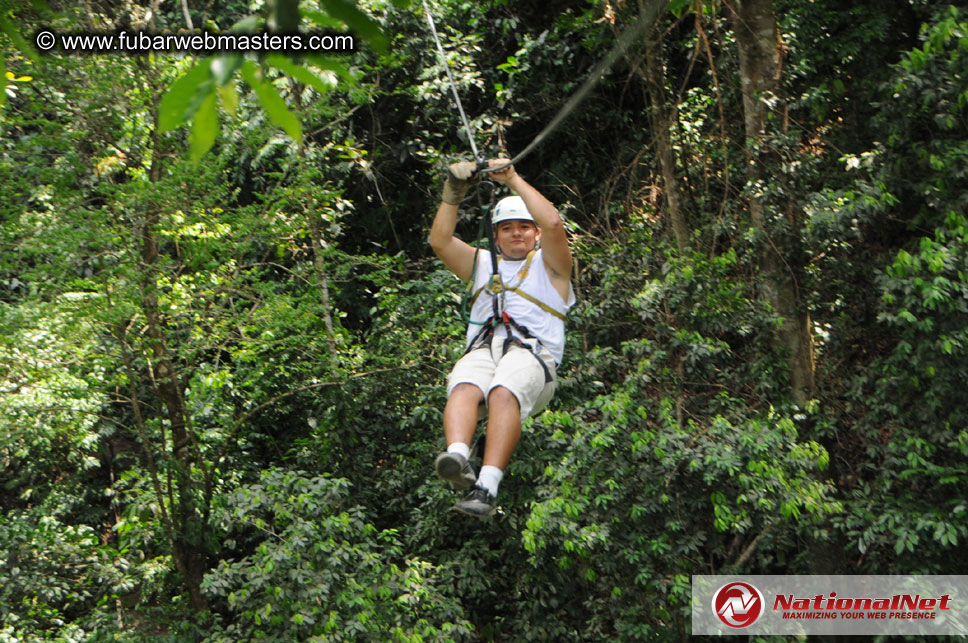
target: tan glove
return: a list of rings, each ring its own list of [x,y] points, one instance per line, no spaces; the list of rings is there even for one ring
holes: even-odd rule
[[[470,187],[480,179],[476,163],[471,161],[463,161],[451,164],[448,169],[448,175],[443,188],[442,200],[453,205],[459,205]]]

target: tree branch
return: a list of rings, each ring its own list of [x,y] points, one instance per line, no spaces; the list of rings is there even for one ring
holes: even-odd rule
[[[224,441],[218,456],[214,460],[211,467],[206,470],[206,495],[212,494],[211,477],[218,466],[225,458],[229,443],[241,427],[253,417],[267,408],[287,398],[312,390],[345,385],[349,381],[375,375],[402,370],[415,366],[418,362],[410,362],[394,367],[374,370],[355,374],[341,381],[333,381],[319,382],[303,386],[278,394],[247,412],[235,421]]]

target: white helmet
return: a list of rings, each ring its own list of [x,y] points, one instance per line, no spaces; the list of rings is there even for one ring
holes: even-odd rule
[[[508,220],[525,220],[534,223],[534,219],[528,210],[523,199],[519,196],[509,196],[500,200],[493,211],[492,220],[492,225]]]

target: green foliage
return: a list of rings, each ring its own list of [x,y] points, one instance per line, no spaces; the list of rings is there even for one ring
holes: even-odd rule
[[[379,530],[367,521],[363,507],[348,505],[350,494],[347,482],[295,472],[272,470],[263,472],[258,483],[247,485],[229,495],[215,517],[228,536],[227,551],[242,549],[243,555],[233,553],[206,577],[205,592],[225,603],[229,625],[210,638],[214,640],[355,640],[374,638],[405,641],[463,637],[471,633],[459,602],[439,580],[439,573],[431,563],[406,556],[396,529]]]
[[[459,281],[429,255],[426,234],[445,161],[467,154],[457,114],[420,8],[378,2],[258,3],[247,21],[248,3],[220,2],[191,9],[193,21],[237,29],[350,29],[372,48],[338,58],[227,54],[196,60],[171,56],[27,56],[13,34],[29,33],[46,9],[0,2],[0,52],[14,76],[0,123],[0,421],[0,640],[682,640],[689,635],[689,575],[699,573],[960,573],[968,525],[965,508],[968,221],[965,216],[967,26],[960,10],[917,3],[841,5],[827,0],[781,2],[788,132],[762,141],[773,184],[742,189],[747,160],[735,41],[722,5],[670,2],[661,25],[662,77],[651,78],[640,46],[632,47],[574,115],[517,168],[563,211],[576,259],[574,307],[552,407],[529,421],[502,484],[497,517],[477,523],[449,510],[458,496],[432,477],[433,458],[440,449],[445,374],[463,349]],[[516,153],[544,126],[632,17],[630,8],[564,0],[547,5],[439,1],[431,7],[481,149]],[[813,325],[818,382],[815,398],[798,408],[790,403],[785,355],[770,340],[782,322],[762,293],[760,250],[769,241],[783,246]],[[681,253],[671,235],[647,82],[663,86],[690,248]],[[745,203],[761,186],[783,240],[754,234]],[[57,29],[114,22],[108,2],[90,16],[63,11],[52,18]],[[457,233],[472,238],[478,214],[472,196],[462,208]],[[181,12],[163,2],[154,20],[160,29],[181,27]],[[148,19],[140,3],[129,3],[131,21]]]
[[[849,190],[827,195],[828,213],[814,217],[828,239],[831,256],[843,257],[824,266],[831,274],[853,277],[856,305],[835,304],[843,317],[850,309],[865,328],[851,329],[852,321],[845,319],[832,329],[835,337],[840,327],[867,334],[870,351],[861,370],[849,376],[844,417],[828,420],[830,425],[849,422],[852,454],[839,460],[847,511],[835,521],[851,549],[859,555],[862,569],[873,571],[951,572],[957,567],[950,555],[967,534],[962,499],[965,493],[963,384],[965,377],[966,222],[960,206],[964,198],[965,104],[962,85],[950,81],[968,71],[968,51],[964,37],[968,27],[955,8],[946,8],[921,29],[922,46],[907,53],[893,69],[877,119],[884,136],[873,151],[846,158],[848,170],[859,175]],[[869,253],[864,259],[880,268],[862,272],[844,255],[859,248]]]
[[[862,483],[852,494],[868,521],[855,519],[846,523],[860,553],[893,548],[896,555],[911,554],[920,543],[931,543],[933,550],[956,547],[968,534],[962,501],[967,470],[964,459],[968,435],[963,428],[966,421],[961,391],[966,375],[966,306],[963,294],[968,286],[968,228],[965,217],[951,213],[944,224],[935,230],[933,237],[921,237],[917,255],[901,250],[880,280],[884,309],[880,320],[895,331],[897,339],[890,353],[876,364],[880,374],[873,388],[879,406],[872,416],[883,421],[881,431],[892,438],[879,447],[867,450],[890,474]],[[926,569],[940,569],[942,559],[917,555],[917,564]]]
[[[86,484],[87,473],[100,467],[99,442],[115,430],[110,422],[99,417],[99,411],[107,400],[106,389],[111,378],[107,371],[108,362],[99,356],[100,347],[94,334],[73,316],[91,304],[85,293],[69,293],[48,304],[15,307],[0,303],[0,327],[5,329],[0,345],[0,358],[5,365],[0,406],[0,457],[4,487],[17,492],[9,497],[6,506],[31,506],[44,503],[58,488],[58,478],[75,478],[80,485]],[[83,491],[68,502],[62,498],[53,504],[83,502]]]
[[[828,486],[815,480],[829,456],[814,442],[798,442],[791,420],[772,416],[735,426],[722,416],[711,419],[708,427],[692,423],[680,429],[675,417],[673,400],[660,400],[655,411],[637,401],[635,391],[596,399],[586,408],[546,415],[543,419],[557,427],[551,442],[566,447],[560,461],[549,464],[545,472],[547,498],[533,505],[522,538],[535,564],[555,565],[582,580],[584,594],[596,596],[606,607],[589,626],[587,637],[594,638],[595,628],[613,627],[630,640],[646,637],[678,638],[689,618],[688,579],[680,575],[682,569],[695,569],[701,558],[712,556],[718,566],[711,571],[727,573],[764,538],[782,544],[784,531],[795,531],[800,521],[819,524],[839,508]],[[655,607],[643,613],[650,596]],[[781,555],[783,548],[774,546],[774,555]]]
[[[5,0],[0,3],[0,34],[12,43],[18,54],[26,59],[35,59],[37,54],[32,45],[25,39],[14,18],[13,12],[15,3]],[[0,91],[0,115],[8,99],[8,94],[15,93],[16,84],[11,85],[6,81],[22,82],[29,81],[30,77],[22,76],[18,79],[16,75],[8,71],[7,57],[0,57],[0,82],[4,91]],[[31,0],[30,5],[34,10],[42,10],[46,4],[42,0]],[[0,43],[4,38],[0,37]]]
[[[97,534],[89,526],[65,524],[57,518],[36,511],[33,515],[9,511],[0,521],[0,538],[4,544],[0,559],[0,614],[3,624],[0,633],[2,640],[39,640],[52,630],[76,635],[84,630],[74,621],[82,621],[85,614],[131,588],[126,582],[124,569],[128,563],[117,553],[101,544]]]
[[[910,224],[932,228],[945,218],[950,211],[958,211],[966,192],[963,179],[967,151],[965,145],[965,116],[968,104],[963,81],[968,70],[968,21],[953,5],[946,11],[939,9],[936,21],[922,28],[922,47],[910,50],[897,67],[889,88],[893,100],[885,101],[879,121],[887,128],[885,165],[894,165],[889,171],[892,180],[891,191],[907,203]]]
[[[235,92],[235,77],[238,72],[252,90],[271,121],[283,129],[290,138],[302,144],[302,124],[270,81],[265,76],[267,71],[238,54],[225,54],[202,59],[172,84],[163,97],[159,109],[158,127],[160,132],[168,132],[191,120],[190,157],[196,165],[212,147],[217,137],[218,125],[217,97],[228,114],[234,114],[239,99]],[[319,26],[330,28],[336,25],[344,25],[357,32],[379,53],[386,52],[386,39],[377,23],[353,4],[344,0],[325,0],[321,3],[326,13],[313,10],[300,12],[298,0],[274,0],[265,4],[267,14],[258,20],[248,19],[236,25],[232,32],[236,35],[259,32],[259,27],[269,27],[272,32],[290,36],[299,32],[301,17]],[[309,54],[306,61],[309,65],[278,55],[267,55],[263,62],[288,77],[284,82],[291,87],[296,83],[302,83],[324,94],[331,88],[331,83],[319,75],[319,69],[339,73],[345,78],[352,78],[344,64],[317,54]]]

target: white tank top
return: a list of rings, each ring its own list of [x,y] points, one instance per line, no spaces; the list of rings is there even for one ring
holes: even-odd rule
[[[569,282],[568,301],[564,300],[552,283],[543,259],[543,252],[539,248],[531,261],[526,275],[521,275],[526,263],[526,259],[510,260],[500,256],[498,268],[502,282],[506,287],[516,287],[564,316],[576,300],[573,289]],[[515,292],[506,291],[506,311],[517,324],[525,328],[547,348],[558,364],[562,361],[565,339],[565,326],[563,321]],[[489,251],[482,249],[478,254],[473,290],[475,293],[490,282],[492,271]],[[472,321],[479,322],[489,319],[493,311],[491,293],[485,288],[479,294],[472,307],[470,317]],[[480,324],[469,324],[467,331],[467,348],[482,329]],[[503,341],[507,334],[503,323],[495,326],[495,341]]]

